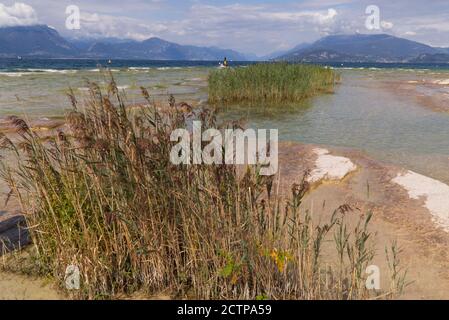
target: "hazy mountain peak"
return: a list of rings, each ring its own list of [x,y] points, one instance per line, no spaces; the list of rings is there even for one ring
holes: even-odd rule
[[[418,42],[386,34],[353,34],[351,35],[330,35],[319,40],[307,47],[292,51],[278,58],[282,60],[287,60],[313,62],[316,61],[323,62],[327,61],[344,62],[405,62],[410,61],[424,54],[435,54],[441,52],[441,50]]]
[[[36,25],[32,26],[0,27],[0,57],[30,56],[39,57],[74,57],[97,58],[136,59],[171,60],[221,60],[225,55],[231,60],[246,60],[244,55],[232,50],[221,49],[214,47],[202,47],[182,45],[167,41],[157,37],[153,37],[143,41],[128,40],[120,39],[74,39],[69,41],[60,36],[57,30],[45,25]]]
[[[56,30],[45,25],[36,25],[32,26],[24,26],[2,27],[0,29],[0,56],[6,56],[6,57],[19,55],[23,56],[62,57],[62,56],[73,57],[79,53],[77,48],[62,37],[59,34]]]
[[[143,42],[160,43],[169,43],[169,42],[158,37],[152,37],[142,41]]]

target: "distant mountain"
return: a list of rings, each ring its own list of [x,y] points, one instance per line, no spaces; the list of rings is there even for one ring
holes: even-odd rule
[[[245,60],[248,61],[260,61],[262,60],[260,56],[256,54],[252,53],[244,53]]]
[[[262,56],[258,57],[258,60],[261,61],[268,61],[273,59],[277,59],[276,58],[284,55],[288,52],[285,50],[281,50],[279,51],[275,51],[269,54]]]
[[[437,48],[443,53],[449,54],[449,48]]]
[[[264,56],[260,57],[260,60],[265,61],[273,60],[279,57],[283,56],[299,51],[308,47],[312,44],[308,43],[303,43],[298,45],[293,48],[286,50],[276,51]]]
[[[151,38],[144,41],[137,41],[112,38],[94,39],[65,39],[54,29],[45,25],[32,26],[0,27],[0,57],[14,57],[18,56],[48,58],[91,58],[114,59],[181,60],[220,60],[226,57],[230,60],[281,60],[307,62],[404,62],[424,63],[428,62],[449,63],[449,48],[436,48],[417,42],[385,34],[367,35],[360,34],[350,35],[337,35],[325,37],[311,44],[305,43],[283,52],[278,52],[262,57],[258,57],[254,55],[245,55],[232,50],[221,49],[216,47],[203,47],[187,45],[182,45],[157,38]]]
[[[79,49],[80,51],[85,52],[93,45],[98,42],[113,44],[128,42],[130,40],[110,37],[105,37],[107,38],[67,38],[66,40],[73,45]]]
[[[413,60],[424,54],[431,55],[441,53],[441,48],[436,48],[417,42],[385,34],[367,35],[359,34],[353,35],[336,35],[323,38],[314,43],[309,46],[288,53],[277,58],[277,60],[281,60],[311,62],[408,62]],[[424,55],[422,62],[426,62]]]
[[[79,49],[60,36],[58,32],[54,29],[44,25],[39,25],[35,26],[27,26],[5,27],[0,28],[0,57],[32,56],[37,57],[74,57],[80,54]]]
[[[35,26],[9,27],[0,28],[0,57],[11,57],[22,56],[26,57],[67,58],[147,59],[150,60],[220,60],[226,57],[230,60],[238,60],[242,61],[246,60],[244,55],[232,50],[222,49],[214,47],[202,47],[186,45],[181,45],[163,40],[158,38],[153,38],[143,41],[138,41],[110,38],[97,40],[95,39],[73,39],[69,41],[65,39],[53,28],[43,25]]]
[[[437,53],[435,54],[422,54],[417,57],[414,59],[410,60],[410,62],[415,63],[449,63],[449,53]]]
[[[329,62],[368,62],[368,59],[363,59],[360,57],[355,57],[351,55],[343,53],[338,52],[333,50],[319,49],[309,49],[303,51],[299,54],[295,52],[296,53],[289,54],[285,60],[291,61],[302,62],[324,62],[322,63]]]
[[[201,47],[186,45],[181,45],[163,40],[155,37],[144,41],[129,41],[118,43],[111,43],[100,41],[95,43],[87,50],[86,55],[90,57],[136,59],[171,60],[220,60],[226,57],[230,60],[246,60],[245,56],[235,51],[231,50],[222,49],[214,47]]]

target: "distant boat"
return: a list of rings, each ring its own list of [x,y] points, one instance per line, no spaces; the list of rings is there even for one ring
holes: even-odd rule
[[[112,64],[112,60],[109,59],[108,62],[108,64]]]
[[[17,56],[18,61],[19,60],[22,60],[22,57],[21,56]]]

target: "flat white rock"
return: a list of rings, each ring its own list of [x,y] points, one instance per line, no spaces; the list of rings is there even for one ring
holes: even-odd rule
[[[424,199],[425,201],[424,207],[428,209],[432,216],[434,222],[445,230],[449,232],[449,186],[439,181],[419,174],[412,171],[409,171],[404,174],[400,174],[391,181],[406,189],[410,198],[415,199]]]
[[[317,182],[323,180],[341,180],[351,172],[357,169],[356,165],[352,163],[350,159],[343,157],[330,155],[328,149],[316,148],[312,151],[318,156],[315,163],[315,169],[310,173],[309,182]]]

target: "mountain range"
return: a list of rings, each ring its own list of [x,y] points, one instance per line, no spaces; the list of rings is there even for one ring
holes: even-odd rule
[[[245,56],[235,51],[213,47],[200,47],[188,45],[181,45],[163,40],[159,38],[154,37],[140,42],[136,41],[128,41],[119,43],[101,42],[96,42],[87,49],[86,54],[90,57],[101,58],[110,57],[118,59],[146,59],[150,58],[154,60],[220,60],[226,57],[231,60],[246,60]]]
[[[434,62],[449,62],[449,48],[438,48],[417,42],[401,38],[386,34],[374,34],[370,35],[362,34],[357,34],[353,35],[334,35],[325,37],[309,45],[305,45],[297,50],[290,51],[274,59],[299,62],[379,62],[387,63],[400,62],[404,63],[409,62],[419,63]]]
[[[440,48],[385,34],[374,34],[334,35],[325,37],[313,43],[306,43],[300,44],[289,50],[275,52],[262,58],[254,55],[246,55],[233,50],[210,47],[204,47],[188,45],[182,45],[154,37],[143,41],[110,38],[94,39],[66,39],[59,34],[57,30],[45,25],[32,26],[0,27],[0,57],[64,58],[126,59],[159,60],[220,60],[226,57],[230,60],[238,61],[253,60],[275,60],[299,62],[374,62],[449,63],[449,48]]]
[[[78,53],[78,49],[62,37],[59,34],[55,29],[42,25],[27,27],[29,26],[6,27],[0,28],[0,57],[33,56],[46,56],[57,57],[76,56]]]
[[[0,57],[15,57],[19,56],[26,57],[51,58],[93,58],[116,59],[140,59],[163,60],[220,60],[226,57],[230,60],[238,61],[247,60],[244,55],[236,51],[214,47],[203,47],[177,44],[154,37],[143,41],[112,39],[86,40],[69,40],[64,38],[54,29],[45,25],[38,25],[36,26],[28,26],[6,27],[0,28]]]

